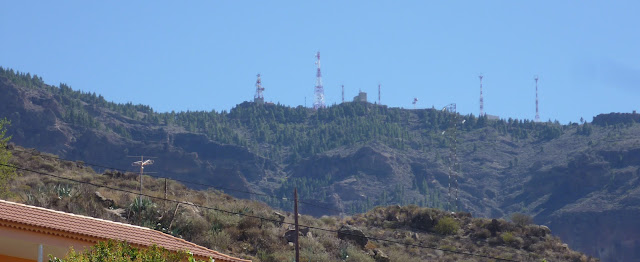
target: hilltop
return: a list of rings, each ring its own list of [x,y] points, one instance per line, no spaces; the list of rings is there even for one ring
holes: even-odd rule
[[[81,162],[65,161],[56,156],[13,146],[14,157],[10,163],[21,167],[20,176],[11,183],[12,201],[121,222],[146,226],[193,242],[203,246],[255,261],[289,261],[293,256],[291,223],[294,219],[291,213],[273,209],[260,202],[248,200],[240,200],[216,190],[193,190],[178,182],[144,176],[145,196],[141,202],[137,196],[138,176],[134,173],[123,173],[111,170],[100,174]],[[598,261],[570,249],[552,234],[547,227],[530,224],[526,217],[515,219],[515,223],[499,219],[473,218],[466,212],[450,213],[441,210],[411,206],[379,206],[365,213],[346,217],[324,216],[320,218],[304,215],[299,218],[304,234],[300,237],[302,261],[491,261],[502,259],[521,261]]]
[[[307,108],[241,103],[228,112],[181,112],[157,113],[149,106],[107,102],[103,96],[75,91],[65,84],[55,86],[47,85],[38,77],[3,69],[0,73],[0,113],[12,121],[11,133],[16,144],[73,159],[125,169],[131,165],[127,155],[145,155],[159,157],[150,170],[160,172],[163,176],[215,186],[236,197],[249,198],[246,192],[275,195],[279,198],[256,198],[274,207],[290,210],[291,204],[281,198],[290,198],[294,187],[299,189],[301,197],[316,205],[302,206],[301,212],[315,216],[362,213],[377,206],[408,205],[442,209],[447,207],[451,124],[452,114],[436,109],[409,110],[364,103],[346,103],[315,111]],[[536,123],[528,120],[504,119],[496,121],[470,115],[457,115],[457,156],[459,160],[459,210],[477,217],[507,218],[513,213],[527,213],[537,223],[546,225],[573,248],[609,261],[637,259],[639,226],[635,219],[640,215],[640,195],[638,175],[640,169],[639,114],[607,114],[596,117],[591,122],[563,124],[555,122]],[[190,184],[196,189],[204,187]]]

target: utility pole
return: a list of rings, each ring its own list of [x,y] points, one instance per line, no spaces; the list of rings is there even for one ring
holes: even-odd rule
[[[155,162],[154,161],[150,159],[145,160],[143,155],[139,156],[127,156],[129,157],[133,157],[137,158],[140,157],[140,161],[133,162],[132,165],[133,166],[140,166],[140,194],[139,199],[140,197],[140,203],[142,203],[143,185],[143,178],[144,166],[151,165]],[[156,158],[154,157],[147,157],[150,158]]]
[[[298,199],[297,188],[295,188],[294,191],[294,211],[295,231],[295,262],[300,262],[299,257],[299,233],[298,214],[299,216],[298,209]]]

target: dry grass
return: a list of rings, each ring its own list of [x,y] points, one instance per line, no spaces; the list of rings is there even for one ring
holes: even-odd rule
[[[293,249],[283,237],[289,226],[271,221],[279,219],[272,208],[261,202],[236,199],[216,190],[195,191],[171,180],[167,180],[167,198],[233,212],[266,218],[267,220],[253,218],[152,199],[148,202],[136,203],[137,195],[76,183],[31,173],[24,173],[9,184],[13,193],[10,200],[94,217],[144,225],[219,251],[258,261],[292,261]],[[465,213],[452,214],[439,210],[409,206],[377,207],[366,213],[343,218],[325,216],[320,219],[304,215],[300,216],[300,223],[304,225],[335,230],[344,224],[350,224],[360,229],[368,236],[396,241],[402,244],[379,241],[371,241],[362,248],[337,238],[337,234],[331,232],[312,230],[310,235],[300,237],[302,255],[300,261],[373,261],[374,250],[381,250],[393,261],[488,261],[480,258],[459,255],[434,249],[403,245],[405,244],[468,252],[523,261],[595,261],[579,253],[564,249],[560,240],[549,235],[540,226],[528,225],[528,221],[517,221],[518,225],[502,220],[476,219]],[[139,182],[135,174],[119,174],[112,172],[97,175],[90,169],[76,162],[56,161],[24,153],[16,153],[14,164],[35,170],[134,192],[138,192]],[[145,194],[164,199],[165,180],[144,176]],[[114,206],[106,207],[95,196],[96,191],[113,202]],[[293,222],[295,218],[290,213],[278,211],[285,216],[285,222]],[[114,215],[109,209],[125,209],[121,216]]]

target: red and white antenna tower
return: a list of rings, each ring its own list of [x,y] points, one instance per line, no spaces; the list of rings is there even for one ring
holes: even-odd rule
[[[538,83],[539,77],[536,75],[534,78],[535,82],[536,94],[536,98],[535,102],[536,108],[536,112],[535,121],[538,122],[540,121],[539,108],[538,91]]]
[[[261,75],[259,74],[257,74],[257,78],[255,86],[256,86],[256,92],[254,96],[254,102],[256,102],[260,101],[264,102],[263,91],[266,89],[262,86],[261,81]]]
[[[381,85],[379,82],[378,87],[378,105],[381,105]]]
[[[342,103],[346,102],[345,101],[344,92],[344,85],[342,85]]]
[[[483,88],[482,84],[483,76],[481,75],[479,76],[480,82],[480,113],[479,115],[480,117],[484,115],[484,107],[483,96],[483,92],[482,88]]]
[[[321,67],[320,60],[320,52],[317,52],[316,56],[317,60],[316,62],[317,68],[317,77],[315,89],[315,94],[314,109],[323,108],[325,108],[324,89],[322,83]]]

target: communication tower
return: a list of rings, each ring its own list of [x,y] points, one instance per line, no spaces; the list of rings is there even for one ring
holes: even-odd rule
[[[480,117],[484,115],[484,111],[483,94],[483,88],[482,84],[483,76],[481,75],[479,76],[480,82],[480,113],[479,115]]]
[[[381,105],[381,84],[378,84],[378,105]]]
[[[259,74],[257,74],[257,78],[255,86],[256,86],[256,92],[254,96],[254,102],[258,104],[263,104],[264,102],[263,91],[266,89],[262,86],[261,81],[261,75]]]
[[[342,103],[346,102],[345,101],[344,90],[344,85],[342,85]]]
[[[415,109],[416,109],[416,105],[418,101],[418,99],[416,98],[414,98],[412,103],[414,108]]]
[[[539,77],[536,75],[534,78],[535,82],[536,98],[535,102],[536,108],[535,122],[540,122],[539,108],[538,91],[538,83]]]
[[[314,88],[315,94],[314,109],[323,108],[325,108],[324,87],[323,89],[322,80],[321,70],[320,57],[320,52],[317,52],[316,56],[317,60],[316,62],[317,68],[317,77],[315,89]]]

